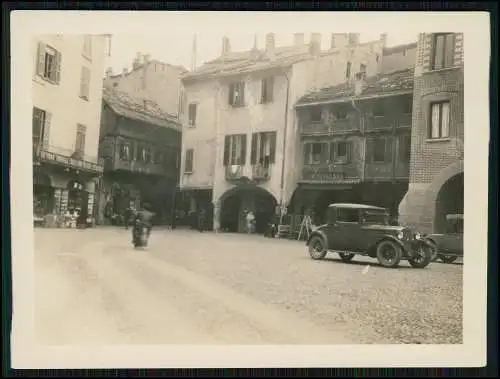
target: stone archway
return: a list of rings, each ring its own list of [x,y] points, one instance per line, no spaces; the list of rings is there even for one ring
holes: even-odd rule
[[[443,184],[436,197],[435,204],[434,225],[433,230],[438,233],[443,233],[447,231],[446,219],[446,215],[453,214],[464,214],[464,173],[460,172],[449,179]]]
[[[278,203],[276,198],[268,191],[258,186],[252,184],[235,186],[221,195],[218,201],[219,207],[219,227],[222,231],[235,232],[243,232],[245,229],[245,211],[251,211],[255,214],[256,228],[256,233],[264,233],[268,223],[275,213],[275,209]]]

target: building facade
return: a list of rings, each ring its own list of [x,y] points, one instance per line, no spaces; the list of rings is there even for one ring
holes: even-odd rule
[[[100,35],[48,35],[38,37],[33,44],[33,106],[32,110],[33,150],[34,212],[36,219],[44,219],[47,226],[58,224],[57,218],[69,210],[87,211],[90,220],[94,213],[95,181],[101,176],[103,168],[102,163],[98,158],[98,143],[101,112],[102,82],[107,46],[107,37]]]
[[[174,198],[179,178],[179,166],[181,147],[181,127],[177,120],[164,112],[158,105],[151,101],[141,100],[115,89],[104,89],[103,97],[99,155],[104,163],[104,174],[100,189],[99,210],[99,222],[118,224],[123,223],[126,209],[131,206],[137,208],[146,203],[152,207],[158,223],[170,223],[174,204]]]
[[[229,40],[224,38],[221,56],[207,63],[197,70],[184,76],[183,83],[186,93],[186,110],[183,121],[183,157],[181,167],[181,190],[192,195],[188,210],[196,212],[202,209],[208,212],[216,230],[243,231],[245,227],[245,211],[251,211],[255,214],[257,231],[262,231],[270,218],[289,203],[298,180],[297,165],[299,161],[300,139],[296,131],[297,122],[293,106],[299,98],[312,89],[343,82],[361,69],[368,74],[376,73],[380,68],[386,38],[360,45],[358,35],[333,35],[330,49],[326,51],[321,50],[321,35],[312,33],[310,44],[304,44],[304,34],[296,34],[293,46],[275,47],[274,34],[270,33],[266,37],[266,47],[259,50],[256,45],[251,51],[231,53]]]
[[[165,113],[178,118],[183,94],[180,78],[182,74],[187,73],[187,69],[183,67],[169,64],[151,58],[149,55],[138,53],[132,64],[132,70],[124,68],[121,74],[113,74],[112,69],[108,68],[106,72],[106,76],[104,80],[104,87],[117,90],[139,99],[153,100]]]
[[[418,228],[424,232],[442,232],[446,227],[446,214],[463,214],[464,175],[463,171],[464,155],[463,141],[464,135],[464,82],[463,35],[459,33],[440,33],[419,35],[415,75],[412,128],[412,139],[409,189],[399,207],[400,221]]]
[[[344,84],[310,93],[300,99],[296,106],[301,138],[302,160],[298,166],[301,175],[290,206],[291,213],[301,215],[310,214],[314,224],[320,224],[324,222],[325,211],[330,203],[341,202],[363,203],[387,207],[395,217],[400,201],[408,189],[412,118],[413,68],[381,74],[365,78],[364,73],[357,73],[357,78]]]

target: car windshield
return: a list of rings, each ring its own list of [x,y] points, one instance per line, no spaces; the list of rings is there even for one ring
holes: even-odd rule
[[[363,220],[364,223],[373,224],[385,225],[389,225],[389,216],[386,212],[382,211],[379,211],[372,210],[368,211],[364,211],[362,216]]]

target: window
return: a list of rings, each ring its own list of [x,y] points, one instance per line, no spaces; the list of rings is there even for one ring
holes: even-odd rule
[[[197,104],[195,103],[191,103],[188,107],[188,118],[189,126],[195,126],[196,124],[197,106]]]
[[[78,154],[83,156],[85,150],[86,130],[86,126],[79,124],[77,124],[76,140],[75,145],[75,152]]]
[[[407,97],[402,99],[402,108],[403,114],[412,114],[412,106],[413,100],[411,97]]]
[[[270,77],[262,80],[261,93],[261,103],[265,104],[273,101],[274,80],[274,77]]]
[[[327,153],[328,145],[325,143],[318,143],[312,142],[314,143],[306,143],[304,146],[304,162],[307,164],[318,164],[325,163],[327,159]]]
[[[194,149],[189,149],[187,150],[186,151],[185,158],[185,162],[184,173],[191,173],[193,172],[194,162]]]
[[[32,135],[33,145],[37,147],[42,145],[44,140],[45,128],[46,112],[38,108],[34,107],[32,117]]]
[[[356,223],[359,222],[359,210],[357,209],[342,208],[338,208],[337,211],[337,221],[340,222]]]
[[[446,101],[447,102],[437,102],[431,104],[430,132],[430,139],[448,138],[449,136],[450,103]]]
[[[360,64],[360,70],[359,68],[360,77],[364,78],[366,75],[367,70],[367,66],[364,64]]]
[[[411,154],[411,136],[409,135],[401,135],[399,138],[399,160],[404,163],[406,163],[410,162]]]
[[[348,113],[346,107],[342,106],[337,106],[335,110],[335,116],[337,120],[343,120],[347,119],[348,115]]]
[[[346,67],[346,79],[349,79],[351,76],[351,66],[352,66],[351,62],[347,62]]]
[[[119,156],[120,160],[127,161],[129,161],[131,157],[131,144],[132,143],[124,141],[126,142],[121,142],[119,146]]]
[[[385,115],[385,104],[381,101],[379,101],[374,105],[373,110],[373,116],[376,117],[384,117]]]
[[[90,84],[90,69],[87,67],[83,66],[81,72],[80,92],[80,96],[82,99],[89,100]]]
[[[165,156],[162,150],[158,148],[156,148],[154,154],[154,163],[157,164],[164,164],[165,162]]]
[[[351,142],[342,141],[338,142],[332,142],[330,145],[330,162],[341,163],[349,163],[351,158],[351,152],[352,146]]]
[[[392,140],[388,137],[379,137],[375,139],[368,142],[368,148],[369,152],[368,155],[368,159],[373,163],[388,163],[392,161]]]
[[[323,112],[321,107],[319,106],[313,106],[315,107],[311,107],[309,111],[310,119],[313,122],[321,122],[323,118]]]
[[[453,66],[455,46],[454,35],[453,33],[445,33],[441,34],[435,34],[434,37],[433,49],[432,66],[432,70],[437,70],[447,68]]]
[[[244,106],[244,88],[245,86],[243,82],[239,82],[241,83],[234,83],[230,84],[229,89],[229,105],[236,107]]]
[[[82,50],[83,55],[87,58],[91,58],[92,56],[92,35],[86,35],[84,36],[83,47],[83,52]]]
[[[136,160],[145,163],[150,163],[151,161],[151,149],[149,146],[143,145],[142,146],[138,146],[137,150]]]
[[[276,142],[276,132],[263,132],[259,133],[253,133],[252,137],[251,146],[251,165],[259,164],[267,167],[271,164],[275,164]]]
[[[38,48],[37,74],[45,80],[50,82],[54,84],[59,84],[60,80],[61,55],[58,51],[47,45],[43,43],[39,43]]]
[[[239,134],[237,135],[229,135],[225,137],[224,156],[223,161],[225,166],[230,165],[244,165],[246,161],[246,134]]]

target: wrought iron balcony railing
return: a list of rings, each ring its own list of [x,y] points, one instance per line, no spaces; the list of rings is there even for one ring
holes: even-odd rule
[[[58,164],[66,167],[93,173],[103,173],[103,161],[99,158],[86,155],[83,153],[73,149],[69,149],[48,145],[42,145],[33,143],[33,159],[49,163]]]
[[[360,174],[355,164],[347,164],[331,165],[323,164],[321,165],[305,165],[303,168],[301,181],[306,182],[329,183],[339,183],[355,181],[360,179]]]
[[[227,165],[225,169],[225,176],[227,180],[236,180],[242,178],[244,169],[244,165]]]

